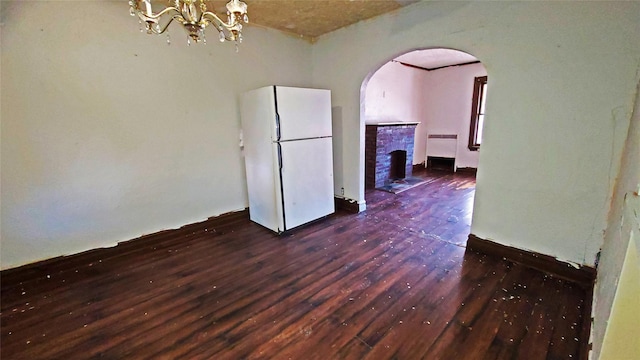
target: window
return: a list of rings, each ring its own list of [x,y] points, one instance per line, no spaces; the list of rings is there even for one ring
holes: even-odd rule
[[[482,136],[485,113],[486,92],[487,84],[487,76],[476,77],[474,81],[474,89],[472,101],[472,106],[469,139],[468,147],[470,151],[475,151],[479,150],[482,140]]]

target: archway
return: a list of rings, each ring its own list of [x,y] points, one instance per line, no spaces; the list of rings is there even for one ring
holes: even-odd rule
[[[417,123],[415,134],[411,165],[427,164],[427,142],[432,139],[433,158],[452,158],[454,171],[460,169],[473,170],[478,168],[479,156],[477,141],[481,141],[484,116],[484,104],[480,101],[474,105],[474,79],[487,76],[487,71],[480,61],[472,55],[458,50],[441,48],[410,51],[394,57],[376,69],[372,70],[361,84],[361,106],[360,123],[366,125],[385,123]],[[472,116],[480,116],[479,126],[472,126]],[[485,90],[479,95],[487,95]]]

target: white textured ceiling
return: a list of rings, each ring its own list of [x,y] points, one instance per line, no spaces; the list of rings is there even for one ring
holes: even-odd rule
[[[404,6],[417,2],[419,0],[243,0],[248,6],[248,13],[251,25],[256,25],[276,29],[313,42],[319,36],[364,20],[397,10]],[[225,5],[229,0],[205,0],[209,8],[222,16],[226,12]],[[165,3],[166,0],[152,0],[156,2]]]
[[[330,32],[376,16],[395,11],[405,6],[418,2],[420,0],[243,0],[248,4],[249,25],[272,28],[312,42],[318,37]],[[475,57],[457,50],[443,49],[417,50],[400,56],[394,60],[407,64],[428,69],[461,64],[477,61]],[[226,20],[226,3],[230,0],[205,0],[206,6]],[[152,0],[154,11],[158,11],[167,5],[167,0]]]

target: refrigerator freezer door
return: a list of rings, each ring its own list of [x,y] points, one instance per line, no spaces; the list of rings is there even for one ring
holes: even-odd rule
[[[276,98],[276,104],[279,121],[279,127],[280,141],[292,140],[319,137],[332,136],[331,119],[331,97],[330,90],[298,88],[275,86]],[[273,139],[278,140],[277,136],[278,134],[277,124],[274,124]]]
[[[284,207],[285,229],[290,229],[327,215],[334,212],[332,143],[332,138],[317,138],[297,141],[291,141],[280,143],[282,156],[281,170],[282,178],[282,200]]]

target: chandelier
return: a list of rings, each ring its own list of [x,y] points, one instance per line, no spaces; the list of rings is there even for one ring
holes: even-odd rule
[[[151,0],[129,0],[130,14],[139,18],[142,32],[146,29],[147,34],[162,34],[166,32],[170,24],[174,21],[181,23],[188,35],[187,42],[190,46],[191,41],[206,43],[205,28],[212,25],[218,32],[220,42],[235,41],[236,45],[242,41],[242,24],[248,22],[247,5],[241,0],[231,0],[226,4],[227,12],[227,22],[223,21],[215,13],[208,11],[204,0],[168,0],[168,6],[155,14],[152,10]],[[169,37],[166,42],[170,43]]]

